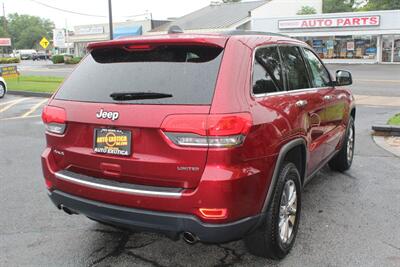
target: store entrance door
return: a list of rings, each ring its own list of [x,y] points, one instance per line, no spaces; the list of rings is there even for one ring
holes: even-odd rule
[[[394,36],[393,49],[393,62],[400,62],[400,35],[396,35]]]
[[[383,36],[382,39],[382,62],[392,62],[393,41],[393,37],[391,36]]]
[[[382,62],[395,63],[399,63],[400,61],[400,35],[387,35],[382,37]]]

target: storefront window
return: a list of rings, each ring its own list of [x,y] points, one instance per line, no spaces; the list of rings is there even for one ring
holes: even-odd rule
[[[363,36],[344,36],[310,37],[300,37],[299,39],[307,43],[314,48],[314,49],[321,58],[330,59],[375,59],[377,51],[377,36],[372,36],[367,35]]]

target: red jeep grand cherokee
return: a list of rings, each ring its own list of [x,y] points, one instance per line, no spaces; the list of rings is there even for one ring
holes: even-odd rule
[[[301,194],[304,184],[327,162],[333,170],[344,171],[350,168],[353,156],[355,108],[351,92],[343,86],[352,84],[351,74],[345,71],[337,71],[335,81],[313,50],[303,42],[273,34],[249,32],[231,32],[220,34],[170,34],[109,41],[90,44],[88,54],[55,94],[43,111],[42,117],[46,127],[47,146],[42,156],[43,171],[50,198],[56,206],[70,214],[83,214],[96,221],[116,226],[163,233],[173,238],[181,237],[190,244],[196,241],[218,243],[244,238],[250,252],[256,255],[273,258],[283,258],[293,246],[299,223],[301,207]]]

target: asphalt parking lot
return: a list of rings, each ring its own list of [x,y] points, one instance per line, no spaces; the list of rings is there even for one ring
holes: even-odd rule
[[[8,95],[0,101],[0,209],[2,213],[0,217],[0,266],[227,266],[231,265],[240,266],[400,266],[400,236],[398,232],[400,219],[400,159],[380,148],[373,141],[370,134],[371,123],[382,121],[399,111],[400,107],[358,105],[356,124],[356,151],[352,169],[344,174],[336,173],[324,168],[305,188],[299,233],[294,247],[290,255],[281,262],[270,261],[252,256],[246,252],[244,244],[240,241],[219,245],[205,245],[201,244],[189,245],[182,241],[172,241],[161,235],[142,233],[132,233],[101,225],[91,221],[82,216],[70,216],[56,209],[47,197],[40,165],[40,155],[45,145],[44,128],[40,119],[41,108],[47,100],[42,98],[27,98]]]

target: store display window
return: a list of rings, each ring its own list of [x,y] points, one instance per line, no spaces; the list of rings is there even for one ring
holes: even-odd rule
[[[366,36],[337,36],[315,37],[303,37],[297,38],[309,44],[316,52],[321,58],[332,59],[375,59],[377,52],[377,36],[364,35]]]

